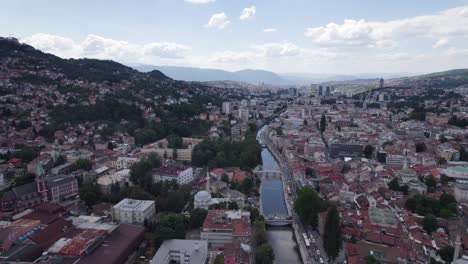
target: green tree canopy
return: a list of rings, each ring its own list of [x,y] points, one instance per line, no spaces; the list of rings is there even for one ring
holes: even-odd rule
[[[265,243],[257,247],[256,252],[255,259],[257,264],[271,264],[274,262],[275,256],[272,248],[269,244]]]
[[[307,225],[317,226],[318,222],[318,213],[324,210],[325,205],[321,198],[318,196],[317,192],[310,188],[305,187],[300,189],[299,189],[296,200],[294,206],[295,211],[297,212],[302,222]]]
[[[324,242],[324,247],[326,252],[328,256],[334,259],[338,256],[341,245],[341,232],[339,216],[336,206],[331,206],[328,211],[325,225]]]
[[[423,222],[423,228],[429,233],[431,233],[437,229],[438,225],[437,220],[435,216],[430,214],[428,214],[424,217]]]

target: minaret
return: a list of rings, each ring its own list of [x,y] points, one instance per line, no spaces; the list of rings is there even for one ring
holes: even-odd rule
[[[453,259],[452,263],[455,263],[456,260],[459,259],[461,248],[461,227],[460,222],[458,222],[457,227],[457,234],[455,243],[455,247],[454,252]]]
[[[408,169],[408,159],[409,158],[405,157],[403,165],[403,169]]]
[[[206,178],[207,179],[206,186],[206,191],[211,194],[210,185],[210,174],[208,166],[206,169],[207,169]]]
[[[37,190],[40,195],[41,195],[43,203],[48,201],[47,187],[45,175],[45,172],[43,168],[41,163],[39,162],[36,168],[36,178]]]

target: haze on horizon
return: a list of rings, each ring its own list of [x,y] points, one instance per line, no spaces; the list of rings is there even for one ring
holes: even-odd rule
[[[142,64],[196,67],[221,69],[233,71],[247,68],[268,70],[280,73],[315,73],[348,74],[394,72],[431,72],[467,67],[468,51],[468,0],[425,1],[407,0],[383,1],[366,0],[346,1],[318,1],[298,0],[292,1],[240,0],[236,1],[220,0],[145,0],[138,3],[127,1],[61,1],[57,0],[45,1],[23,0],[12,1],[0,0],[0,36],[14,37],[41,50],[66,58],[89,58],[110,59],[126,64]]]

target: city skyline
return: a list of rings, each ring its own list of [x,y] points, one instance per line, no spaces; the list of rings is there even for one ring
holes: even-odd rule
[[[84,1],[79,3],[54,1],[43,3],[25,0],[12,2],[3,1],[0,22],[8,27],[1,27],[1,36],[12,36],[41,50],[66,58],[79,58],[84,57],[114,60],[126,64],[169,65],[221,69],[233,71],[247,68],[269,70],[280,73],[327,73],[346,74],[393,72],[432,72],[465,67],[468,50],[464,45],[468,34],[468,2],[459,0],[445,1],[428,1],[422,6],[416,1],[395,1],[377,4],[372,1],[364,0],[347,3],[308,1],[279,2],[255,1],[192,0],[162,1],[144,1],[137,5],[122,1],[93,3]]]

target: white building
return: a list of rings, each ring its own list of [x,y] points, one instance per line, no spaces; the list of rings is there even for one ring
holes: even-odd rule
[[[239,207],[243,208],[245,204],[245,196],[241,193],[237,191],[228,189],[226,189],[221,192],[224,196],[223,198],[212,198],[210,194],[206,191],[202,190],[198,192],[194,195],[194,208],[201,208],[207,210],[208,210],[210,205],[221,203],[236,202]]]
[[[128,157],[118,157],[117,160],[113,161],[111,161],[111,167],[112,167],[118,170],[130,168],[133,164],[139,161],[139,159],[138,158]]]
[[[153,258],[150,262],[150,264],[166,264],[173,263],[196,264],[206,264],[208,257],[208,244],[206,241],[198,240],[190,240],[172,239],[170,240],[165,240],[158,250]]]
[[[144,224],[145,220],[150,221],[154,221],[155,216],[156,212],[155,205],[155,201],[147,200],[137,200],[125,198],[117,204],[113,206],[112,213],[113,220],[124,223],[135,224]]]
[[[229,115],[231,112],[231,103],[229,102],[223,102],[222,105],[222,113],[227,114],[225,115]]]
[[[399,155],[388,154],[386,158],[386,164],[390,166],[402,166],[405,160],[405,156]]]
[[[468,202],[468,183],[456,183],[454,187],[454,196],[457,202]]]
[[[193,168],[184,166],[174,165],[166,165],[153,170],[152,173],[153,178],[154,182],[165,181],[170,181],[175,180],[179,184],[187,184],[193,181],[194,180],[193,173]]]
[[[131,183],[129,179],[130,169],[123,169],[112,174],[104,175],[98,178],[97,183],[102,193],[108,194],[113,183],[114,184],[118,184],[122,187],[123,187],[127,184]]]
[[[206,191],[200,191],[196,193],[194,197],[194,207],[195,209],[198,208],[206,209],[207,210],[212,203],[212,198],[210,194]]]

